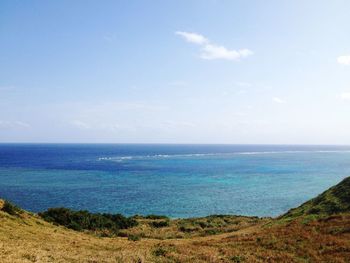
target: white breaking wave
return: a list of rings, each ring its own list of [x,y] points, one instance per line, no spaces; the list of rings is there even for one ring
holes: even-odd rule
[[[129,160],[133,160],[154,159],[177,158],[194,157],[199,157],[220,156],[224,156],[247,155],[255,155],[278,154],[283,154],[306,153],[350,153],[350,150],[303,150],[305,151],[299,150],[291,150],[289,151],[264,151],[242,152],[220,153],[202,153],[180,154],[165,154],[145,155],[125,156],[105,157],[101,157],[97,159],[100,161],[110,161],[121,162]]]

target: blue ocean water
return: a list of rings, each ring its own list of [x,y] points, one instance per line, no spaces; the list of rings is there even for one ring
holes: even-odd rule
[[[301,146],[237,145],[159,145],[125,144],[0,144],[0,197],[8,199],[28,210],[35,212],[42,211],[48,208],[61,206],[77,209],[85,209],[95,212],[121,213],[126,215],[143,214],[160,214],[175,217],[187,217],[204,216],[212,214],[232,214],[266,216],[276,216],[310,199],[350,174],[350,147],[342,146]]]

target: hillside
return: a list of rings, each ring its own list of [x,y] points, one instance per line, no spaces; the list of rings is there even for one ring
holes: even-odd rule
[[[203,218],[181,219],[172,220],[165,217],[132,217],[138,223],[114,233],[102,231],[83,230],[77,231],[44,221],[40,216],[22,210],[0,200],[0,262],[143,262],[349,262],[350,254],[350,240],[349,177],[343,181],[315,198],[277,219],[233,216],[211,216]],[[311,217],[309,215],[323,215]]]
[[[280,218],[288,219],[286,218],[295,218],[301,216],[310,216],[308,215],[324,216],[336,214],[341,213],[350,212],[350,177],[346,177],[343,181],[327,190],[318,196],[306,202],[300,206],[289,211],[284,215]]]

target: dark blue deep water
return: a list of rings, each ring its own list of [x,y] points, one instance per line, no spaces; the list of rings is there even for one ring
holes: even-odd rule
[[[350,174],[350,147],[340,146],[285,146],[251,145],[161,145],[119,144],[0,144],[0,197],[8,199],[28,210],[36,212],[52,207],[62,206],[77,209],[85,209],[96,212],[122,213],[126,215],[141,214],[162,214],[174,217],[186,217],[203,216],[211,214],[236,214],[266,216],[275,216],[285,212],[318,194]]]

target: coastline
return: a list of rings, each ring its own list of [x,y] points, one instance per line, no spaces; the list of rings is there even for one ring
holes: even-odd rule
[[[8,206],[4,211],[4,201],[0,210],[0,260],[5,263],[12,262],[123,262],[248,262],[281,262],[297,262],[301,259],[311,262],[346,262],[350,254],[350,176],[338,184],[298,207],[277,218],[265,218],[216,215],[204,218],[171,220],[163,216],[135,217],[139,224],[119,229],[111,235],[109,229],[92,230],[82,229],[78,231],[62,226],[56,221],[52,223],[44,221],[42,217],[22,210],[17,207]],[[84,222],[90,221],[75,215],[73,218],[83,219]],[[119,222],[124,222],[124,218],[118,217]]]

